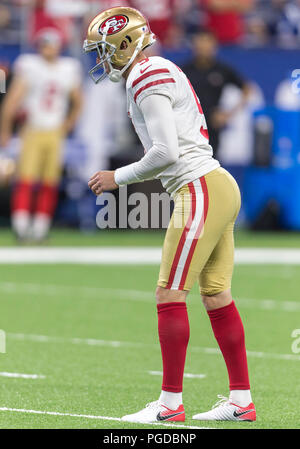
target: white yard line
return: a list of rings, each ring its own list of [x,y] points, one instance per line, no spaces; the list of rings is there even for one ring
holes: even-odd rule
[[[204,374],[198,374],[184,373],[184,378],[193,378],[191,379],[195,378],[202,379],[206,377],[206,375]],[[156,376],[162,376],[163,374],[163,372],[161,371],[148,371],[148,374]]]
[[[5,412],[11,412],[24,413],[33,414],[46,415],[66,417],[71,417],[85,419],[89,419],[109,421],[114,421],[121,422],[125,424],[128,421],[122,421],[122,418],[102,416],[92,415],[80,414],[66,413],[49,411],[45,411],[25,409],[10,408],[6,407],[0,407],[0,411]],[[148,425],[150,425],[167,427],[174,428],[198,429],[209,429],[209,427],[201,427],[172,424],[163,423],[152,423]],[[140,423],[129,423],[138,425]]]
[[[44,263],[51,264],[63,263],[78,264],[98,264],[102,265],[115,264],[143,264],[150,265],[159,263],[161,258],[161,248],[157,248],[141,247],[137,248],[129,247],[78,247],[64,248],[60,247],[42,248],[12,248],[2,247],[0,251],[0,263],[9,264],[37,263],[40,264]]]
[[[20,248],[2,247],[0,251],[0,264],[22,264],[26,263],[41,264],[45,263],[50,264],[59,264],[63,263],[78,264],[98,264],[102,265],[117,264],[134,264],[155,265],[160,263],[161,257],[161,247],[155,247],[78,247]],[[282,248],[237,248],[235,252],[235,264],[261,264],[300,265],[300,249]]]
[[[268,353],[260,351],[251,351],[247,350],[247,356],[250,357],[264,359],[283,360],[296,361],[300,361],[300,356],[292,354],[286,354]],[[202,353],[214,355],[220,355],[221,353],[219,349],[217,348],[192,347],[191,347],[189,350],[193,352],[197,352]]]
[[[115,348],[129,347],[142,348],[146,346],[151,347],[157,347],[151,344],[147,345],[143,343],[113,341],[97,339],[87,338],[88,339],[80,338],[68,338],[51,336],[37,335],[33,334],[13,333],[6,333],[7,337],[13,340],[25,341],[29,341],[39,343],[55,343],[80,345],[97,346],[101,346]]]
[[[159,345],[134,342],[114,341],[85,338],[71,338],[47,336],[41,335],[18,333],[6,333],[7,337],[13,340],[37,342],[38,343],[50,343],[75,344],[93,346],[100,346],[115,348],[129,347],[158,349]],[[265,359],[300,361],[300,355],[270,353],[255,351],[247,351],[248,356],[251,357]],[[214,355],[219,355],[221,354],[218,348],[208,348],[204,347],[190,346],[188,351]]]
[[[44,379],[47,377],[43,375],[31,374],[12,373],[6,372],[0,372],[0,376],[3,377],[15,378],[30,379]]]
[[[259,299],[239,298],[235,298],[238,307],[245,308],[256,309],[267,310],[271,311],[272,310],[286,312],[300,312],[300,301],[283,301],[271,299]]]
[[[292,248],[235,248],[235,264],[252,264],[257,265],[266,264],[275,265],[273,264],[286,265],[300,265],[300,249]]]
[[[64,296],[78,294],[88,297],[93,297],[97,299],[105,300],[107,295],[109,295],[109,301],[113,295],[114,300],[123,300],[125,299],[129,301],[155,303],[155,292],[147,291],[107,288],[101,287],[95,287],[71,285],[46,284],[15,282],[0,282],[0,290],[8,295],[11,294],[27,294],[38,297],[45,296],[51,297]],[[265,299],[235,298],[239,307],[266,310],[274,310],[286,312],[295,312],[300,311],[300,301],[283,301],[271,299]],[[191,292],[189,300],[200,300],[200,296]]]

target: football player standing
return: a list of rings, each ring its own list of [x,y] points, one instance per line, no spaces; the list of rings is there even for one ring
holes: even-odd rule
[[[155,178],[159,178],[167,191],[174,197],[175,207],[165,238],[158,283],[156,292],[158,319],[158,329],[163,365],[162,389],[159,399],[146,405],[141,411],[122,417],[126,421],[149,423],[157,421],[185,421],[185,414],[182,397],[182,388],[186,351],[189,339],[189,323],[186,303],[187,295],[194,283],[198,281],[203,302],[210,319],[213,331],[227,366],[230,392],[229,398],[222,398],[212,410],[193,416],[197,420],[255,421],[256,415],[250,392],[243,323],[231,295],[231,282],[234,260],[234,224],[240,208],[240,193],[234,178],[214,159],[204,115],[198,98],[185,74],[171,62],[161,57],[147,57],[142,51],[155,41],[147,20],[140,12],[131,8],[117,7],[105,11],[95,17],[89,26],[84,46],[85,52],[96,52],[97,63],[90,73],[96,83],[107,76],[115,83],[123,77],[126,81],[129,114],[146,153],[141,160],[113,171],[99,171],[92,176],[88,185],[96,195],[125,185]]]
[[[36,39],[38,54],[24,54],[18,57],[14,65],[14,78],[5,98],[1,115],[0,136],[0,146],[5,148],[9,143],[12,135],[13,121],[19,109],[25,110],[26,119],[25,125],[21,135],[22,146],[18,163],[17,180],[12,197],[12,226],[17,238],[21,241],[31,240],[38,242],[46,238],[50,227],[56,204],[62,163],[61,150],[63,138],[72,130],[75,125],[81,110],[81,70],[80,63],[73,58],[60,56],[62,45],[62,39],[58,30],[46,28],[40,31]],[[38,187],[36,201],[33,201],[35,188]]]

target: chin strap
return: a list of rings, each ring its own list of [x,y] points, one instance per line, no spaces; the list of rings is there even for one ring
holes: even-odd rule
[[[109,60],[108,62],[110,69],[110,71],[108,75],[109,79],[113,82],[120,82],[122,78],[123,73],[128,69],[133,62],[139,52],[142,48],[143,43],[145,34],[143,32],[143,34],[140,38],[134,52],[129,61],[121,70],[113,68],[111,63]],[[106,39],[106,34],[105,37]]]

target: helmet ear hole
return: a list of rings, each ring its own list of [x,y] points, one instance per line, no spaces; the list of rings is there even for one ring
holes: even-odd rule
[[[124,39],[121,43],[120,48],[120,50],[126,50],[128,47],[128,45],[126,41]]]

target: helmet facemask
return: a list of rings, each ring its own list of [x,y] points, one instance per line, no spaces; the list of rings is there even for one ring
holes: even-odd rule
[[[106,38],[107,36],[107,32],[106,29],[103,33],[103,40],[93,43],[84,42],[83,48],[86,53],[89,53],[93,51],[97,51],[98,57],[100,61],[88,72],[94,82],[97,84],[108,76],[111,81],[116,82],[120,81],[124,72],[128,69],[142,48],[144,40],[144,33],[140,38],[134,51],[130,59],[127,64],[123,67],[118,69],[114,67],[111,60],[117,50],[116,46],[107,42]],[[94,73],[101,72],[98,76]]]
[[[113,69],[111,62],[111,57],[116,53],[116,47],[104,40],[102,40],[96,43],[91,43],[89,44],[86,40],[84,43],[83,48],[86,53],[90,53],[96,51],[100,62],[98,63],[89,70],[89,74],[93,81],[97,84],[108,76],[107,67],[104,65],[107,64],[111,72]]]

